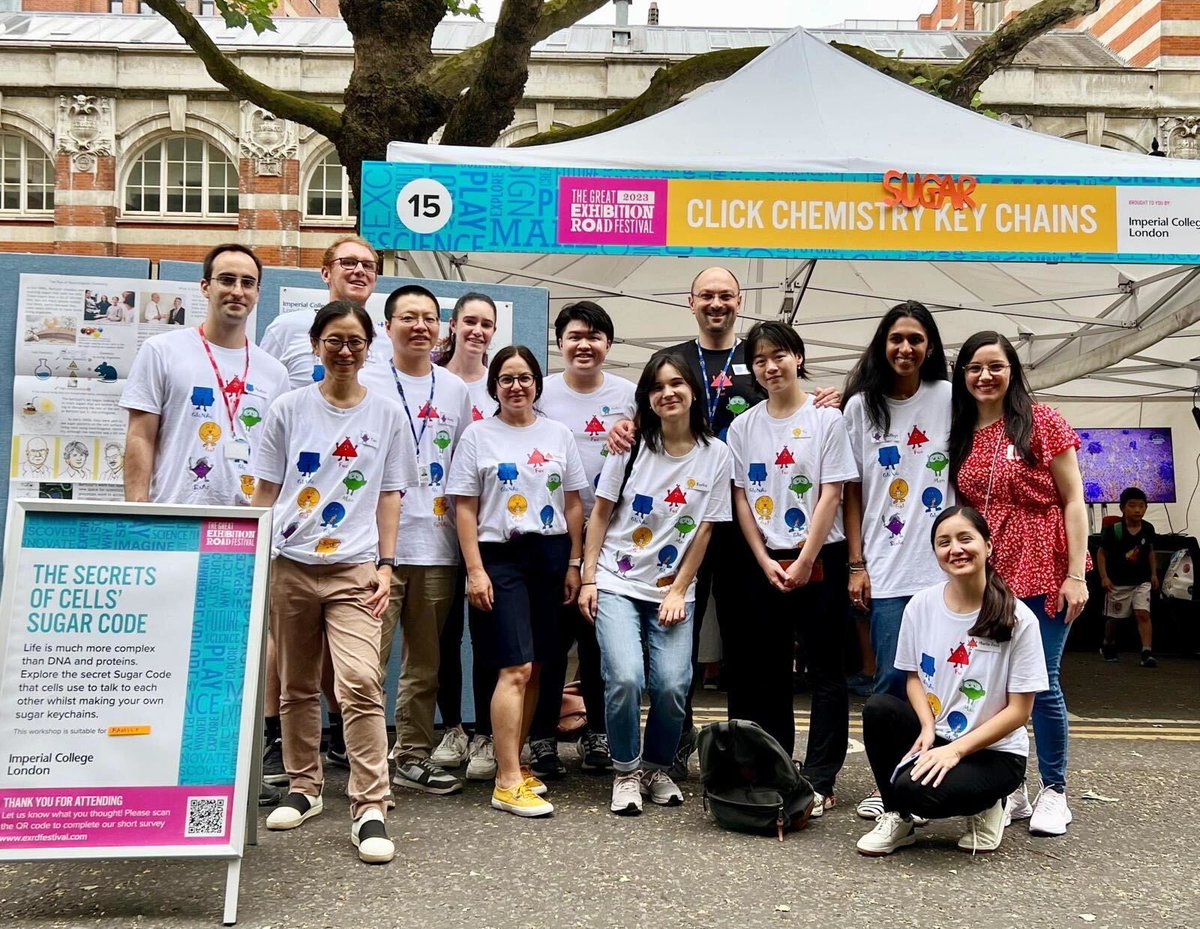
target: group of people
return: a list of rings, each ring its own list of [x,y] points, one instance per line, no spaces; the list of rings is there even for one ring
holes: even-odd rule
[[[553,324],[565,370],[546,378],[534,353],[518,344],[490,352],[497,307],[482,293],[460,298],[442,344],[438,298],[417,284],[390,293],[380,331],[364,309],[381,265],[366,241],[344,235],[322,257],[330,301],[318,311],[281,314],[256,347],[244,332],[261,284],[262,264],[248,247],[220,245],[205,258],[201,286],[209,305],[203,326],[151,337],[139,353],[121,401],[130,412],[124,471],[127,500],[271,506],[274,529],[264,777],[288,787],[282,801],[264,784],[268,829],[294,829],[321,812],[325,764],[348,766],[353,842],[362,861],[387,862],[396,852],[384,824],[394,788],[453,795],[467,778],[494,780],[491,806],[527,818],[552,813],[548,783],[564,774],[555,739],[569,650],[576,642],[588,724],[579,748],[585,770],[612,771],[611,811],[639,814],[644,800],[675,807],[697,738],[691,711],[701,620],[711,592],[721,633],[730,716],[757,722],[791,754],[795,744],[792,686],[797,640],[812,681],[811,723],[802,769],[817,791],[813,817],[832,809],[848,743],[845,622],[851,608],[868,614],[877,675],[864,712],[864,741],[878,788],[857,810],[877,824],[857,845],[862,854],[883,855],[911,842],[922,817],[970,816],[964,849],[993,851],[1008,820],[1031,817],[1031,831],[1062,835],[1072,817],[1066,800],[1067,720],[1058,669],[1068,630],[1086,602],[1086,524],[1074,433],[1056,412],[1033,401],[1013,347],[997,332],[976,333],[963,345],[951,372],[933,316],[918,302],[903,303],[886,313],[845,390],[805,390],[805,343],[793,327],[766,321],[737,336],[741,286],[729,270],[709,267],[694,278],[688,298],[698,337],[655,353],[634,384],[603,370],[615,333],[610,315],[587,299],[564,306]],[[403,644],[394,746],[388,752],[383,685],[397,627]],[[470,633],[476,718],[471,737],[462,728],[460,643]],[[1042,789],[1032,804],[1024,786],[1028,717],[1033,716]],[[329,745],[322,758],[321,693],[329,710]],[[650,697],[644,737],[639,719],[643,693]]]

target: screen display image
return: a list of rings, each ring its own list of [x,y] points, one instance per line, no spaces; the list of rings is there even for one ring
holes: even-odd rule
[[[1172,503],[1176,501],[1176,493],[1171,428],[1095,428],[1075,430],[1081,442],[1078,455],[1087,503],[1117,503],[1122,490],[1130,486],[1140,487],[1146,494],[1150,503]]]

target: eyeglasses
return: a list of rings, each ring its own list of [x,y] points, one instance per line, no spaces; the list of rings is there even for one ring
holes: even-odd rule
[[[378,269],[377,261],[369,259],[360,259],[352,257],[339,257],[330,262],[331,266],[335,264],[344,270],[349,271],[354,271],[359,265],[368,273],[376,273]]]
[[[343,339],[335,337],[327,337],[320,340],[327,350],[334,353],[340,352],[343,348],[347,348],[353,353],[360,353],[368,344],[366,340],[361,338],[357,338]]]
[[[991,377],[995,377],[999,376],[1011,366],[1007,363],[994,362],[986,365],[973,363],[964,366],[964,371],[967,376],[973,378],[979,378],[985,369]]]
[[[511,388],[515,383],[523,387],[528,387],[533,385],[535,380],[534,375],[526,373],[517,376],[507,375],[500,375],[497,380],[500,387],[507,388]]]
[[[716,301],[727,303],[736,300],[740,294],[735,292],[725,291],[717,293],[705,291],[698,293],[693,293],[692,296],[699,301],[706,303],[710,303]]]
[[[439,317],[431,314],[422,316],[406,314],[394,318],[395,321],[404,326],[414,326],[419,323],[424,325],[429,328],[438,328],[440,322]]]
[[[225,289],[232,289],[240,284],[244,291],[252,291],[257,289],[259,283],[257,279],[250,277],[241,277],[234,275],[223,275],[216,276],[213,280]]]

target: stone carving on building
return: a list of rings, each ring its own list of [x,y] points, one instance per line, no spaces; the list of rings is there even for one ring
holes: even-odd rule
[[[56,137],[56,151],[71,155],[73,172],[95,173],[98,156],[113,156],[115,147],[112,101],[108,98],[80,94],[59,97]]]
[[[1028,115],[1024,114],[1001,113],[998,117],[999,122],[1019,128],[1026,129],[1032,129],[1032,120]]]
[[[267,110],[249,102],[243,102],[241,106],[240,147],[242,157],[248,158],[253,162],[255,173],[260,176],[282,176],[283,161],[296,158],[298,151],[298,135],[296,125],[289,121],[280,119]]]
[[[1183,117],[1168,117],[1159,119],[1159,134],[1165,141],[1166,156],[1173,158],[1192,160],[1200,159],[1200,116],[1185,116]]]

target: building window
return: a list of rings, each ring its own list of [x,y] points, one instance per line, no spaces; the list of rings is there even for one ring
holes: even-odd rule
[[[200,138],[190,137],[173,137],[152,145],[133,164],[125,185],[125,212],[160,215],[184,214],[206,216],[226,216],[238,213],[238,176],[235,166],[217,146]]]
[[[330,150],[321,160],[310,176],[305,199],[307,217],[341,220],[354,219],[356,209],[347,174],[341,163],[336,150]]]
[[[0,210],[20,212],[48,212],[53,210],[54,204],[55,170],[54,162],[37,144],[13,133],[1,133],[0,138]]]
[[[109,14],[122,14],[124,11],[124,0],[109,0],[108,7]]]
[[[216,15],[215,5],[214,0],[201,0],[199,9],[201,16],[206,16],[210,17]]]

